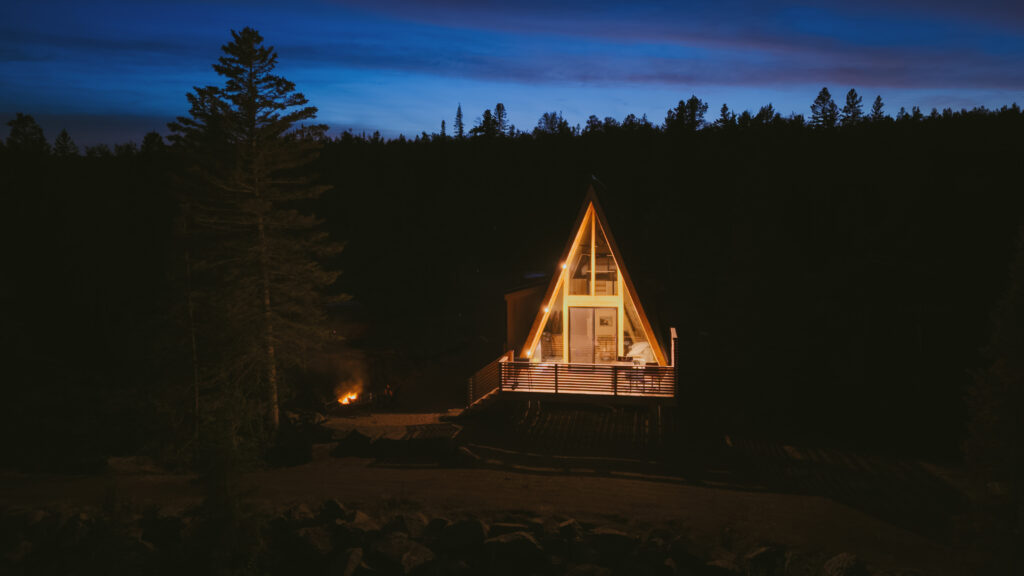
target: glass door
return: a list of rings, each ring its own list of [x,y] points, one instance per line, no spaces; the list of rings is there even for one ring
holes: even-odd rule
[[[614,363],[617,359],[617,309],[612,307],[569,307],[569,363]]]

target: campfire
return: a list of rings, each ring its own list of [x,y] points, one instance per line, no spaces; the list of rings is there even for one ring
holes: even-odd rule
[[[350,379],[336,386],[334,390],[334,396],[339,406],[346,406],[360,404],[367,400],[364,396],[364,389],[362,381],[357,379]]]

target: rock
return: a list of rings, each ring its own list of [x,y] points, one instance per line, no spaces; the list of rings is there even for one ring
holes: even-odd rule
[[[466,551],[481,545],[485,539],[487,532],[487,526],[479,519],[471,518],[456,521],[445,526],[440,535],[439,545],[442,550],[450,552]]]
[[[380,533],[380,526],[375,520],[361,511],[356,511],[352,516],[351,520],[347,521],[340,519],[334,520],[334,543],[341,548],[354,548],[363,546]]]
[[[786,555],[784,550],[778,547],[772,546],[762,546],[748,553],[744,558],[745,571],[747,576],[784,576],[786,572]]]
[[[437,517],[429,520],[425,528],[422,541],[429,546],[433,547],[438,545],[443,531],[450,522],[445,518]]]
[[[611,576],[611,570],[607,568],[593,564],[586,563],[584,564],[578,564],[565,572],[565,576]]]
[[[56,531],[60,523],[60,519],[56,515],[44,510],[32,510],[25,515],[25,533],[29,540],[36,541]]]
[[[673,539],[669,545],[669,555],[680,574],[684,574],[697,573],[704,565],[704,561],[693,543],[682,537]]]
[[[394,532],[384,535],[372,544],[368,551],[368,564],[386,574],[409,574],[434,559],[434,553],[421,544],[410,539],[407,534],[400,532]]]
[[[297,527],[311,526],[317,522],[317,516],[310,510],[309,506],[304,503],[300,503],[291,507],[284,513],[283,517],[290,526]]]
[[[517,532],[527,532],[531,529],[525,524],[505,522],[496,522],[491,524],[488,533],[488,537],[492,538],[506,534]]]
[[[317,557],[325,557],[332,551],[333,545],[332,530],[325,526],[313,526],[298,529],[297,534],[306,548],[313,552]]]
[[[545,559],[544,553],[541,547],[531,534],[525,531],[519,531],[504,534],[488,539],[484,542],[485,551],[492,571],[497,572],[529,573],[542,572]]]
[[[8,548],[3,557],[9,564],[14,565],[18,564],[30,555],[33,549],[33,543],[27,540],[21,540]]]
[[[362,563],[363,556],[363,552],[362,548],[352,548],[343,551],[335,555],[328,569],[328,573],[340,576],[354,576]]]
[[[637,571],[652,574],[657,574],[664,573],[666,567],[665,562],[670,559],[668,553],[668,546],[660,537],[649,537],[638,545],[636,552],[636,564],[645,569]]]
[[[319,520],[324,523],[331,523],[336,519],[346,520],[351,519],[352,515],[343,504],[334,499],[329,499],[322,504],[319,511]]]
[[[727,560],[714,560],[704,565],[703,570],[697,573],[707,576],[739,576],[740,573],[736,565]]]
[[[356,511],[348,523],[351,526],[365,533],[380,532],[380,527],[378,522],[363,512],[361,511]]]
[[[604,564],[612,566],[621,566],[629,561],[629,557],[636,542],[635,538],[617,529],[606,527],[598,527],[591,531],[589,539],[600,555]]]
[[[826,561],[822,569],[823,576],[867,576],[868,572],[866,567],[862,561],[855,555],[850,553],[840,553]]]
[[[568,541],[578,541],[582,539],[584,535],[584,531],[582,527],[575,519],[568,519],[558,524],[557,529],[559,535],[564,539]]]
[[[407,513],[397,514],[391,517],[383,526],[382,531],[386,533],[393,532],[402,532],[409,535],[413,540],[419,540],[423,538],[428,522],[426,516],[418,512],[416,513]]]

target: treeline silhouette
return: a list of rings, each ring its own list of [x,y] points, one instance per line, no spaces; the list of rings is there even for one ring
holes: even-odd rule
[[[314,172],[332,189],[305,208],[323,218],[333,239],[346,242],[333,292],[351,294],[353,301],[331,313],[366,326],[350,344],[366,351],[371,385],[391,384],[400,406],[416,409],[460,404],[467,375],[516,343],[504,343],[504,291],[552,272],[592,175],[626,262],[662,339],[672,325],[680,332],[681,413],[695,435],[733,431],[882,450],[954,455],[965,435],[966,389],[985,362],[979,351],[990,339],[992,307],[1006,288],[1014,238],[1024,213],[1018,174],[1024,116],[1017,107],[884,115],[882,105],[865,114],[854,91],[841,110],[823,89],[809,118],[781,116],[770,106],[737,115],[724,105],[717,120],[706,118],[708,105],[695,96],[681,102],[657,125],[642,117],[591,119],[583,126],[570,126],[559,112],[546,113],[529,133],[511,127],[501,104],[467,130],[460,110],[451,131],[390,140],[347,132],[324,141]],[[6,208],[3,212],[5,365],[12,368],[3,405],[5,449],[17,462],[52,463],[160,448],[188,437],[189,361],[179,322],[184,280],[178,251],[181,212],[170,181],[185,168],[184,157],[154,132],[135,145],[93,149],[83,157],[65,132],[51,146],[30,116],[18,115],[0,152]],[[308,382],[299,373],[290,375],[292,407]]]

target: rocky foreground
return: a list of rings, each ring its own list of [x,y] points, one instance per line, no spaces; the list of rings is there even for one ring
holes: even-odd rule
[[[272,515],[238,512],[230,523],[199,508],[176,515],[153,510],[134,515],[121,512],[63,513],[41,509],[8,509],[3,511],[0,574],[179,574],[183,572],[214,573],[371,575],[492,574],[533,574],[610,575],[614,574],[701,575],[803,575],[850,576],[876,574],[853,554],[840,554],[829,558],[804,556],[777,546],[756,546],[743,552],[711,550],[686,539],[668,527],[652,527],[642,532],[563,517],[534,517],[527,513],[510,513],[487,518],[430,516],[413,508],[367,511],[329,499],[316,508],[301,503]]]

